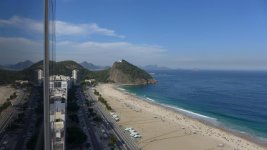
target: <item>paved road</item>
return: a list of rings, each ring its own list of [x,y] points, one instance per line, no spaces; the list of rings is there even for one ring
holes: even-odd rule
[[[42,124],[40,128],[39,127],[39,132],[35,147],[35,150],[44,150],[44,124],[42,120]]]
[[[25,141],[26,137],[25,136],[28,130],[30,130],[27,128],[33,128],[29,127],[29,123],[32,122],[32,119],[30,115],[32,114],[31,111],[33,110],[25,110],[25,117],[27,117],[25,122],[22,126],[22,130],[19,131],[14,134],[10,133],[11,132],[5,133],[7,132],[2,133],[2,135],[0,135],[0,141],[2,141],[2,139],[6,139],[3,137],[10,137],[7,139],[11,141],[8,141],[12,143],[12,140],[17,140],[16,144],[15,146],[13,142],[13,148],[17,150],[27,149],[23,146],[25,146]],[[13,115],[14,116],[16,117],[19,112],[21,112],[20,107],[14,106],[15,105],[11,106],[7,109],[12,109],[8,112],[12,114],[7,116],[9,117],[8,120],[4,123],[4,127],[7,123],[8,125],[9,120],[12,120]],[[18,96],[16,101],[12,101],[15,103],[12,103],[17,105],[22,103],[25,97],[25,93],[23,93]],[[34,99],[34,94],[31,94],[28,100],[29,101],[29,105],[31,104],[33,99]],[[11,139],[9,138],[13,136],[13,137],[16,136],[16,138],[15,139]],[[35,91],[34,89],[32,93],[35,93]],[[1,129],[3,129],[2,127]]]
[[[24,92],[20,90],[19,89],[18,96],[14,99],[16,100],[11,100],[12,105],[11,105],[0,113],[0,133],[2,133],[10,122],[14,116],[14,115],[18,113],[18,110],[15,109],[15,105],[18,105],[19,104],[24,100],[25,96],[25,92]]]
[[[17,109],[19,108],[15,108],[14,104],[19,105],[17,104],[21,104],[25,97],[25,93],[21,91],[20,91],[16,99],[14,100],[12,100],[13,106],[12,105],[10,106],[5,110],[1,113],[0,118],[0,143],[2,143],[6,136],[7,137],[8,137],[6,133],[4,132],[6,128],[10,123],[13,119],[13,117],[16,117],[20,110]],[[19,137],[18,139],[20,139]]]
[[[15,150],[20,150],[23,148],[21,147],[26,145],[25,140],[26,140],[26,136],[28,132],[34,130],[30,127],[30,123],[31,124],[33,120],[32,116],[33,112],[32,114],[32,109],[29,109],[33,107],[33,105],[34,101],[32,100],[36,100],[36,95],[33,93],[37,93],[37,91],[34,87],[32,93],[30,96],[29,100],[29,104],[28,104],[29,106],[25,113],[25,117],[27,117],[25,121],[25,123],[23,127],[23,131],[18,135],[19,142],[18,140],[16,147],[15,146]]]
[[[0,133],[2,133],[6,128],[10,121],[11,121],[13,117],[16,112],[16,110],[11,106],[8,107],[8,108],[3,111],[0,115]]]
[[[89,133],[92,144],[93,149],[96,150],[101,150],[102,146],[101,148],[101,142],[96,140],[98,139],[97,138],[93,130],[92,131],[93,127],[89,122],[88,116],[87,115],[83,107],[79,108],[82,109],[82,112],[84,119],[87,129],[88,133]],[[81,93],[80,89],[78,87],[79,98],[77,98],[81,101],[82,105],[82,107],[85,101],[84,97]]]
[[[121,129],[116,122],[111,116],[107,110],[98,102],[95,105],[95,107],[97,111],[97,113],[101,115],[108,123],[110,128],[114,131],[115,135],[119,138],[120,142],[125,146],[121,147],[122,148],[132,150],[139,150],[140,148],[138,146],[129,135],[124,132],[125,131]],[[86,93],[89,97],[95,101],[96,101],[96,98],[94,94],[93,95],[93,91],[89,90],[90,91],[86,91]]]

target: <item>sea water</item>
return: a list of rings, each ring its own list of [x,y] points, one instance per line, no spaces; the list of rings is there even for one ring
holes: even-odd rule
[[[183,113],[221,125],[231,130],[247,134],[258,139],[265,140],[267,139],[267,72],[261,71],[197,71],[175,70],[171,70],[167,71],[156,71],[150,72],[157,81],[157,84],[145,86],[123,86],[123,88],[130,92],[142,97],[146,100],[164,105],[168,107],[176,109]]]

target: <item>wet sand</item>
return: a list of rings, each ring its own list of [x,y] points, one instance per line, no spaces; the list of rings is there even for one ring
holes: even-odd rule
[[[99,84],[96,88],[100,93],[108,102],[116,114],[120,116],[120,120],[118,123],[122,128],[131,127],[141,134],[142,138],[136,140],[141,149],[150,150],[163,150],[161,149],[175,150],[179,149],[184,150],[205,150],[209,149],[222,150],[262,150],[267,148],[250,141],[218,128],[211,126],[196,119],[193,119],[183,114],[150,102],[145,101],[131,94],[118,90],[118,86],[114,84]]]

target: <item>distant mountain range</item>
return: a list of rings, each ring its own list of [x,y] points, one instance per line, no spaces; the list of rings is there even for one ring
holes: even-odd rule
[[[75,61],[67,60],[68,61],[54,62],[50,61],[50,74],[58,74],[62,75],[71,76],[72,70],[77,69],[78,71],[78,81],[82,81],[85,79],[95,79],[99,82],[108,82],[124,84],[147,84],[156,83],[152,76],[142,69],[135,66],[124,60],[121,60],[114,63],[111,68],[109,67],[108,69],[93,71],[87,69],[80,64],[76,63]],[[22,70],[16,70],[0,69],[0,83],[4,84],[5,83],[12,83],[16,80],[28,80],[34,82],[37,80],[37,70],[43,68],[43,60],[33,64],[29,67]]]
[[[171,68],[158,66],[159,65],[148,65],[141,67],[141,68],[148,71],[155,70],[171,70]]]
[[[109,66],[102,66],[94,65],[93,63],[89,63],[85,61],[81,63],[80,64],[80,65],[87,69],[92,71],[103,70],[110,68]]]
[[[1,70],[2,69],[13,70],[22,70],[27,68],[34,64],[32,61],[26,60],[26,61],[15,63],[17,64],[2,65],[0,65]]]
[[[34,64],[35,63],[29,60],[26,60],[26,61],[15,63],[17,64],[1,65],[0,64],[0,69],[13,70],[22,70],[27,68]],[[111,68],[110,66],[104,66],[96,65],[92,63],[88,63],[87,61],[84,61],[80,63],[81,66],[91,71],[96,71],[105,70]],[[139,67],[142,68],[142,69],[150,71],[151,70],[170,70],[172,69],[167,67],[155,65],[145,65],[147,66],[143,66]]]

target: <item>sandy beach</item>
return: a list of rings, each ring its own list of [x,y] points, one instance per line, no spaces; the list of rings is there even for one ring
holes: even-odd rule
[[[267,148],[259,145],[228,132],[203,123],[195,119],[193,119],[170,109],[143,100],[131,94],[121,91],[116,88],[119,86],[112,84],[99,84],[96,88],[100,93],[108,102],[116,114],[120,117],[120,121],[118,123],[122,128],[131,127],[138,131],[142,136],[137,142],[141,149],[148,150],[160,150],[164,149],[173,150],[181,149],[182,150],[206,150],[210,149],[217,150],[263,150]]]
[[[11,96],[9,95],[12,95],[15,91],[15,89],[9,86],[0,86],[0,104],[2,104],[7,101],[5,100]]]

